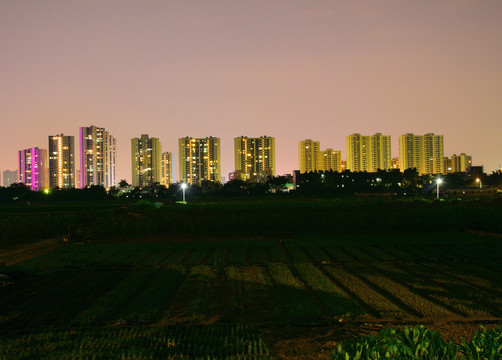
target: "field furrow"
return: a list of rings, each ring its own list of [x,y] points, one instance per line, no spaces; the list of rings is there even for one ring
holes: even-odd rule
[[[272,311],[272,318],[276,321],[290,323],[299,323],[316,321],[320,318],[322,311],[302,285],[292,273],[286,264],[271,264],[267,267],[269,276],[273,279],[275,295],[278,299]]]
[[[467,313],[455,307],[450,305],[448,301],[444,297],[437,295],[445,291],[441,287],[436,284],[431,282],[428,278],[421,278],[409,272],[405,266],[400,266],[395,262],[395,266],[391,267],[375,264],[375,268],[383,275],[407,288],[411,292],[428,302],[426,315],[431,314],[437,314],[432,317],[441,317],[445,318],[457,316],[466,317]]]
[[[365,304],[365,308],[371,308],[371,314],[380,318],[391,319],[402,319],[406,317],[406,314],[398,307],[355,276],[347,272],[342,268],[338,266],[328,265],[322,266],[329,274],[346,288]]]
[[[417,309],[418,307],[423,308],[416,302],[422,299],[419,299],[408,291],[397,284],[393,283],[379,275],[372,272],[370,267],[359,264],[350,264],[352,265],[345,264],[343,268],[352,275],[356,277],[366,284],[366,285],[399,308],[410,317],[416,317],[420,318],[424,317],[424,312]]]

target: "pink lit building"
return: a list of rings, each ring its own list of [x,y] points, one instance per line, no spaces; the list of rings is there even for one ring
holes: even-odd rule
[[[19,182],[20,182],[28,186],[34,191],[38,191],[48,187],[48,182],[49,178],[48,173],[48,155],[47,150],[36,147],[18,151],[18,162],[19,166],[18,170],[19,178]]]

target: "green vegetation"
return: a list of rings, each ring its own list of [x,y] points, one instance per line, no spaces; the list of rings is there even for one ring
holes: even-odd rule
[[[471,339],[470,341],[463,340],[458,349],[465,359],[475,360],[488,359],[502,359],[502,325],[488,331],[482,327],[481,330],[476,331],[475,335]]]
[[[367,315],[387,319],[469,317],[492,319],[502,314],[501,280],[499,274],[502,243],[498,238],[450,232],[446,233],[349,235],[299,237],[281,240],[161,241],[67,244],[49,253],[0,269],[13,279],[13,285],[0,287],[0,329],[34,328],[67,323],[77,326],[99,326],[169,323],[199,324],[225,321],[237,323],[329,324],[340,319],[358,319]]]
[[[28,334],[22,333],[13,333],[8,336],[0,337],[0,358],[13,360],[28,359],[70,359],[74,360],[83,359],[136,359],[140,360],[155,359],[199,359],[203,360],[230,359],[261,360],[272,359],[269,355],[269,350],[254,327],[245,325],[213,325],[211,326],[193,326],[187,327],[171,326],[142,328],[138,327],[128,327],[37,332]]]
[[[271,357],[256,329],[273,328],[347,327],[355,330],[359,324],[389,323],[412,324],[434,320],[499,324],[502,311],[502,281],[500,277],[502,246],[501,238],[455,231],[419,232],[399,231],[401,225],[369,233],[369,228],[360,225],[361,232],[328,231],[328,218],[344,218],[346,211],[357,217],[369,209],[380,217],[388,207],[390,212],[409,211],[408,216],[432,209],[460,214],[455,204],[433,203],[342,202],[330,201],[319,203],[325,215],[308,199],[306,211],[300,211],[300,205],[287,202],[247,204],[234,203],[202,204],[156,208],[145,206],[97,209],[95,215],[83,217],[91,222],[77,229],[86,241],[65,244],[52,251],[9,266],[0,265],[0,274],[5,274],[0,287],[0,359],[56,358],[217,359],[267,359]],[[355,352],[374,354],[382,343],[391,358],[405,358],[410,354],[435,354],[433,358],[448,358],[452,348],[458,358],[491,358],[482,354],[500,350],[500,334],[481,331],[472,341],[455,344],[443,342],[438,334],[419,329],[387,331],[385,341],[377,337],[359,343],[345,343],[334,356],[353,358]],[[120,238],[102,240],[89,237],[90,229],[106,223],[100,217],[115,216],[128,226],[131,233]],[[177,211],[196,217],[194,232],[207,225],[212,237],[181,236],[173,230],[157,236],[159,229],[185,220],[174,215]],[[236,224],[207,224],[204,218],[228,213],[238,225],[254,220],[258,230],[244,227],[238,233]],[[317,214],[324,219],[321,227],[311,233],[286,219],[300,222],[302,218],[313,219]],[[270,236],[258,236],[255,232],[267,233],[258,224],[260,216],[269,227]],[[40,215],[31,210],[8,216]],[[74,209],[67,212],[53,212],[72,217]],[[289,233],[288,225],[298,230],[298,234]],[[269,224],[267,218],[272,212],[275,217]],[[135,236],[145,230],[150,236]],[[142,220],[152,227],[148,232]]]
[[[459,345],[451,341],[447,342],[442,339],[440,333],[431,331],[423,326],[411,328],[399,329],[389,328],[383,330],[376,335],[363,337],[358,336],[355,340],[339,344],[337,350],[332,353],[332,360],[345,360],[349,359],[360,360],[389,359],[428,359],[432,360],[441,359],[448,360],[461,359],[476,360],[480,359],[493,360],[502,359],[502,326],[487,331],[483,328],[475,333],[473,337],[468,341],[464,339]]]
[[[84,205],[77,207],[70,205],[51,206],[9,207],[0,208],[0,248],[5,248],[45,238],[69,236],[70,241],[147,238],[176,236],[191,237],[246,237],[279,236],[277,237],[365,233],[384,234],[395,232],[433,232],[475,230],[502,232],[502,202],[498,200],[460,201],[443,202],[415,200],[414,201],[337,199],[323,200],[286,197],[278,197],[270,200],[223,201],[209,203],[195,203],[187,205],[167,204],[159,208],[152,203],[134,204],[114,202],[98,206]]]

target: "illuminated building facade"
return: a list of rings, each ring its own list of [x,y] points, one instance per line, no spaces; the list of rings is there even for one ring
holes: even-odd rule
[[[74,141],[74,136],[64,136],[62,133],[54,136],[49,136],[49,184],[50,188],[74,188],[75,186]]]
[[[247,174],[240,170],[236,170],[228,174],[229,181],[235,180],[246,181],[247,178]]]
[[[392,165],[391,150],[391,139],[390,135],[383,135],[380,133],[370,136],[364,136],[356,133],[351,135],[347,136],[346,140],[347,152],[347,169],[354,172],[364,171],[371,172],[376,172],[378,169],[385,170],[391,169]]]
[[[318,163],[321,157],[320,152],[320,142],[309,139],[307,139],[299,142],[298,146],[299,160],[299,165],[300,173],[304,173],[309,172],[316,171],[321,169],[321,165]]]
[[[135,138],[131,139],[132,180],[132,186],[141,188],[152,185],[155,183],[161,183],[162,179],[161,158],[161,145],[158,138],[151,138],[146,134],[142,134],[140,138]]]
[[[443,135],[434,135],[432,132],[424,135],[415,135],[411,133],[407,133],[399,137],[400,170],[403,171],[409,168],[416,168],[419,174],[438,174],[445,173],[444,149],[443,140]]]
[[[444,157],[444,172],[447,173],[452,173],[452,159],[448,157]]]
[[[257,138],[250,138],[243,136],[234,138],[234,148],[235,170],[246,174],[246,180],[258,181],[265,180],[270,175],[275,176],[275,137],[264,136]]]
[[[461,153],[460,155],[453,154],[451,158],[451,171],[452,173],[461,172],[466,172],[472,165],[472,156],[466,155],[465,153]]]
[[[83,188],[93,185],[100,185],[108,188],[116,185],[115,171],[116,163],[116,139],[108,133],[105,129],[92,125],[89,127],[80,127],[79,135],[80,139],[80,157],[79,186]]]
[[[335,151],[330,148],[320,152],[319,159],[320,170],[327,171],[333,171],[342,172],[342,166],[341,151]]]
[[[399,158],[397,157],[395,157],[391,159],[391,169],[395,170],[399,169]]]
[[[164,152],[161,156],[162,156],[161,163],[161,184],[168,188],[173,181],[172,174],[173,163],[172,162],[172,153],[168,152]]]
[[[40,191],[49,186],[48,182],[49,178],[48,167],[48,154],[46,149],[40,149],[36,147],[18,151],[18,166],[19,182],[23,183],[35,191]]]
[[[341,163],[341,170],[342,172],[346,170],[347,170],[347,162],[346,160],[342,160]]]
[[[220,139],[215,137],[198,138],[187,137],[179,139],[179,164],[180,180],[191,185],[200,185],[202,181],[206,181],[221,182],[220,157]]]

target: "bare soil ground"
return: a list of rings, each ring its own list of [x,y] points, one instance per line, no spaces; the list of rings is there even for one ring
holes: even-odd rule
[[[272,355],[278,359],[299,360],[326,360],[331,359],[331,353],[337,348],[338,343],[354,339],[358,334],[362,336],[375,334],[387,327],[411,327],[422,324],[432,331],[440,331],[443,339],[459,342],[463,339],[470,339],[475,332],[480,329],[480,325],[489,330],[501,321],[489,322],[461,322],[442,321],[427,323],[354,323],[338,324],[331,326],[307,326],[303,327],[293,326],[282,327],[278,326],[263,326],[259,328],[264,340],[268,345]]]
[[[50,239],[46,240],[37,242],[10,249],[0,250],[0,264],[3,264],[7,266],[23,261],[33,258],[53,250],[62,245],[63,245],[62,239]]]

